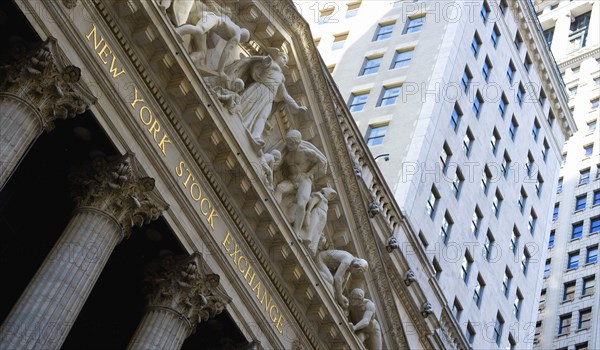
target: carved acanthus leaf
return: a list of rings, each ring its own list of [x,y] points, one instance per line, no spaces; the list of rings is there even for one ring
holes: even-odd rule
[[[73,193],[74,199],[79,207],[92,207],[112,215],[121,224],[125,237],[129,235],[133,226],[140,227],[158,218],[167,207],[166,203],[151,197],[150,193],[154,188],[154,179],[147,177],[142,177],[135,166],[134,154],[128,153],[115,159],[108,159],[104,157],[96,157],[89,166],[73,171],[70,176],[73,187]]]
[[[149,306],[168,308],[176,312],[187,319],[193,331],[198,323],[214,317],[221,313],[229,302],[229,298],[225,297],[217,291],[220,279],[218,274],[206,274],[201,270],[201,256],[197,252],[191,255],[177,256],[170,253],[163,255],[159,262],[149,265],[146,274],[145,280],[150,288],[147,297]]]
[[[71,118],[86,111],[89,105],[95,103],[95,98],[78,86],[81,76],[80,69],[71,65],[63,66],[59,61],[55,38],[50,38],[35,49],[25,53],[13,63],[1,67],[3,77],[0,86],[0,92],[17,96],[35,106],[42,119],[43,126],[46,131],[52,130],[54,120]]]

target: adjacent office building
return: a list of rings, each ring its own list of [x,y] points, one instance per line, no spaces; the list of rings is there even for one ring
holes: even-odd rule
[[[550,235],[546,246],[548,250],[545,266],[534,342],[536,348],[543,349],[579,350],[600,348],[600,294],[596,290],[599,277],[598,258],[598,246],[600,242],[600,139],[597,126],[600,115],[600,57],[599,34],[600,3],[596,1],[536,1],[539,18],[546,40],[557,62],[569,95],[569,105],[579,130],[565,143],[553,212]]]
[[[310,22],[316,44],[389,186],[427,256],[449,307],[471,346],[476,349],[532,347],[539,295],[544,268],[546,243],[550,232],[552,205],[556,196],[554,188],[558,178],[563,144],[576,130],[559,70],[546,44],[532,2],[525,0],[486,0],[482,1],[370,1],[306,2],[299,5],[304,17]],[[585,231],[591,222],[582,218]],[[582,276],[575,279],[579,287],[582,282]],[[580,254],[589,248],[581,246]]]

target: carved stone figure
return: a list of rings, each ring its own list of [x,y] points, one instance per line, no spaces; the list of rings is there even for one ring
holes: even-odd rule
[[[302,229],[300,233],[300,237],[314,257],[316,254],[317,250],[323,230],[326,224],[327,220],[328,202],[334,199],[337,194],[335,190],[329,187],[326,187],[317,192],[313,192],[310,199],[307,204],[306,213]]]
[[[254,56],[240,59],[226,68],[225,72],[228,77],[238,77],[250,83],[242,94],[239,112],[242,117],[242,123],[249,132],[254,142],[260,147],[264,146],[263,133],[267,121],[272,114],[274,103],[284,103],[292,109],[292,113],[299,113],[304,114],[308,111],[306,107],[298,105],[294,99],[289,95],[284,85],[285,81],[283,69],[287,64],[288,56],[276,49],[269,49],[269,56]]]
[[[400,247],[396,237],[395,236],[391,236],[388,240],[386,248],[386,249],[390,254],[394,249],[398,249]]]
[[[199,20],[194,24],[185,24],[178,26],[175,30],[180,36],[191,35],[191,47],[190,56],[193,62],[200,68],[211,66],[205,60],[205,56],[209,48],[214,46],[214,40],[219,37],[226,41],[226,43],[220,55],[216,70],[218,74],[228,82],[230,80],[224,72],[225,65],[229,60],[241,42],[246,42],[250,39],[250,35],[247,29],[240,27],[227,16],[223,14],[218,14],[208,11],[201,11]]]
[[[238,106],[241,100],[240,94],[244,88],[245,85],[242,79],[236,78],[230,83],[231,89],[227,89],[220,86],[216,86],[213,90],[219,100],[228,109],[230,113],[235,114],[238,112],[237,106]]]
[[[365,294],[363,290],[359,288],[351,290],[350,296],[349,317],[350,325],[353,330],[361,342],[365,345],[368,350],[378,350],[382,349],[382,340],[381,329],[379,323],[375,317],[375,304],[370,300],[365,298]]]
[[[425,318],[432,314],[433,313],[433,309],[431,303],[428,302],[424,302],[422,305],[421,309],[421,313],[424,318]]]
[[[323,154],[313,145],[307,141],[303,141],[301,133],[297,130],[292,130],[287,133],[285,140],[286,145],[282,152],[282,162],[281,167],[284,173],[285,180],[281,181],[277,186],[275,190],[275,196],[277,200],[282,206],[286,214],[289,221],[293,224],[294,232],[298,235],[302,227],[306,212],[306,208],[312,191],[313,181],[318,179],[327,172],[327,160]]]
[[[325,250],[318,253],[316,262],[322,276],[328,284],[334,294],[337,301],[344,309],[348,308],[348,300],[343,294],[346,285],[349,281],[351,277],[358,277],[362,280],[365,273],[368,267],[367,261],[363,259],[355,257],[349,252],[341,250]]]
[[[261,165],[266,186],[273,191],[274,187],[273,172],[277,170],[281,164],[282,156],[280,151],[276,149],[266,153],[263,153],[260,159]]]

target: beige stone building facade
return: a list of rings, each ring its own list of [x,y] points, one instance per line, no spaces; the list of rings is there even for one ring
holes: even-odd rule
[[[599,103],[600,97],[600,44],[599,39],[600,27],[600,3],[593,1],[536,1],[536,6],[545,36],[557,62],[569,95],[569,105],[579,130],[565,145],[554,207],[550,237],[546,245],[548,252],[545,262],[544,282],[541,293],[535,339],[536,348],[543,349],[579,350],[600,348],[600,299],[597,291],[598,271],[598,249],[600,229],[600,140],[597,126],[600,115]]]
[[[533,347],[539,295],[545,258],[545,246],[550,231],[552,203],[555,197],[554,185],[558,177],[563,143],[576,129],[558,67],[546,45],[531,1],[482,0],[478,1],[371,1],[301,2],[298,6],[311,25],[317,46],[377,163],[435,272],[445,300],[473,349],[520,349]]]
[[[0,3],[1,62],[0,99],[0,268],[4,277],[0,335],[0,348],[5,349],[415,349],[466,349],[470,346],[446,299],[442,280],[385,181],[339,91],[318,56],[309,27],[291,2],[252,1],[20,0]],[[557,119],[568,118],[556,109]]]

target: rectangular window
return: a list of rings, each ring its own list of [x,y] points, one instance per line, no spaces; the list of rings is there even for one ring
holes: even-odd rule
[[[520,196],[518,200],[518,205],[521,213],[523,213],[525,208],[526,201],[528,196],[523,187],[521,187]]]
[[[496,128],[494,128],[492,136],[490,142],[492,152],[495,156],[499,147],[499,143],[501,138],[499,133]]]
[[[537,117],[534,121],[532,128],[532,133],[533,139],[537,141],[537,140],[539,133],[541,127],[537,119]]]
[[[394,69],[404,67],[409,65],[411,61],[413,55],[414,49],[409,49],[411,50],[397,51],[396,50],[390,69]]]
[[[488,81],[491,74],[491,70],[493,66],[492,66],[491,62],[488,57],[485,58],[482,70],[482,74],[486,82]]]
[[[590,100],[591,105],[591,109],[594,110],[598,109],[598,108],[600,104],[600,99],[598,98],[594,98],[596,99]]]
[[[583,222],[579,222],[572,225],[572,228],[571,239],[575,239],[580,238],[582,237],[583,227]]]
[[[483,217],[483,216],[478,206],[476,204],[475,208],[471,223],[471,230],[473,235],[477,236],[480,224]]]
[[[523,41],[523,40],[519,32],[517,31],[515,36],[514,43],[517,50],[518,51],[520,51]]]
[[[389,39],[392,35],[395,23],[391,23],[383,24],[379,23],[374,36],[373,41],[378,41],[386,39]]]
[[[518,320],[520,317],[520,313],[522,302],[524,298],[520,290],[518,288],[516,294],[515,299],[513,305],[513,313]]]
[[[485,259],[489,261],[492,257],[492,251],[494,246],[495,238],[494,238],[492,233],[488,230],[487,232],[486,239],[483,246],[482,254],[485,258]]]
[[[463,308],[458,299],[455,297],[452,308],[452,312],[456,319],[457,320],[459,320],[462,312]]]
[[[336,34],[333,35],[334,37],[333,43],[331,49],[332,50],[337,50],[343,48],[344,45],[349,33],[347,32],[344,33]]]
[[[525,89],[522,84],[519,84],[519,86],[516,95],[517,101],[519,105],[522,105],[522,103],[524,99],[525,93]]]
[[[512,84],[514,78],[515,72],[516,74],[516,69],[512,61],[512,59],[509,63],[506,74],[509,82]]]
[[[560,335],[567,334],[570,332],[571,320],[571,313],[563,315],[560,316],[558,334]]]
[[[539,304],[538,311],[540,311],[544,309],[545,308],[546,298],[546,290],[545,288],[541,290]]]
[[[505,150],[503,157],[501,165],[501,170],[504,177],[507,178],[508,176],[511,163],[511,159],[507,152]]]
[[[555,231],[553,230],[552,229],[549,236],[548,247],[549,248],[553,248],[555,243]]]
[[[588,157],[592,156],[593,152],[593,144],[588,144],[583,147],[584,149],[584,157]]]
[[[461,277],[466,285],[467,283],[468,285],[468,279],[470,270],[473,262],[473,258],[472,258],[469,253],[466,249],[461,266]]]
[[[551,109],[550,111],[549,109],[547,120],[549,126],[553,126],[555,119],[556,119],[554,114]]]
[[[383,87],[380,97],[377,104],[377,107],[384,106],[392,105],[396,103],[397,97],[399,97],[401,93],[401,86],[398,86],[394,87]]]
[[[600,233],[600,217],[590,218],[590,234]]]
[[[567,269],[574,269],[578,267],[579,265],[579,250],[576,251],[568,253]]]
[[[451,116],[450,124],[455,132],[457,131],[462,115],[462,112],[460,108],[457,104],[455,104]]]
[[[473,298],[474,301],[477,306],[480,307],[484,289],[485,287],[485,283],[482,278],[479,274],[477,278],[477,283],[474,289]]]
[[[423,25],[425,21],[425,16],[420,16],[422,17],[413,18],[409,18],[407,22],[406,27],[404,31],[404,34],[412,33],[421,31]]]
[[[528,52],[525,56],[524,62],[524,66],[527,72],[529,72],[532,66],[532,60],[530,58]]]
[[[593,263],[597,262],[598,256],[598,245],[594,245],[596,246],[591,246],[587,248],[586,259],[586,264]]]
[[[521,269],[524,275],[526,276],[527,275],[529,260],[530,262],[530,254],[527,249],[526,247],[523,252],[523,255],[521,261]]]
[[[589,329],[591,325],[592,316],[592,312],[591,308],[586,308],[588,309],[580,310],[579,313],[578,329]]]
[[[581,185],[589,183],[590,175],[590,168],[586,168],[588,169],[581,170],[580,173],[579,181],[579,185]]]
[[[548,143],[544,137],[543,146],[543,147],[541,151],[543,160],[546,161],[547,161],[547,156],[549,152],[550,148],[550,147]]]
[[[482,174],[481,185],[481,187],[484,193],[487,194],[490,181],[492,176],[490,171],[487,165],[486,165]]]
[[[511,251],[516,255],[518,247],[518,242],[520,237],[520,233],[515,225],[514,227],[513,225],[513,229],[509,246],[510,251]]]
[[[440,237],[444,243],[445,244],[447,244],[451,231],[453,225],[453,221],[451,217],[447,211],[446,212],[443,218],[442,223],[440,230]]]
[[[544,107],[545,104],[547,99],[546,95],[543,89],[540,89],[538,100],[538,103],[539,101],[541,107]]]
[[[554,29],[554,26],[543,31],[543,34],[546,41],[549,47],[552,43],[553,37],[555,27]]]
[[[365,92],[363,93],[352,93],[348,105],[350,112],[355,112],[362,111],[364,108],[368,98],[369,92]]]
[[[584,194],[576,197],[575,206],[575,211],[584,210],[586,207],[586,194]]]
[[[511,271],[510,271],[507,266],[505,269],[505,272],[502,284],[502,293],[506,296],[504,297],[508,297],[511,282],[513,277]]]
[[[533,235],[534,233],[537,220],[537,216],[534,210],[532,209],[530,213],[530,214],[528,222],[528,226],[530,234]]]
[[[502,316],[498,312],[497,316],[493,331],[493,338],[498,346],[499,344],[500,346],[502,333],[504,322],[504,320]]]
[[[452,191],[456,199],[457,197],[458,199],[460,192],[461,188],[464,181],[464,177],[460,169],[457,166],[457,168],[454,179],[452,183]]]
[[[517,130],[519,125],[517,121],[514,116],[513,116],[510,123],[508,133],[509,131],[510,139],[514,141]]]
[[[489,4],[488,6],[487,1],[484,0],[482,7],[480,11],[480,15],[482,19],[484,24],[486,24],[488,19],[488,16],[490,12]]]
[[[498,109],[502,118],[504,118],[507,108],[508,104],[508,100],[504,94],[503,92],[502,95],[499,101],[499,104]]]
[[[587,42],[588,28],[590,23],[591,11],[578,16],[571,20],[569,36],[570,45],[570,49],[573,51],[586,46]]]
[[[484,101],[479,92],[477,92],[475,96],[474,101],[472,107],[472,109],[476,117],[479,117],[482,107]]]
[[[559,203],[555,203],[554,207],[553,212],[552,220],[556,220],[558,217],[560,204]]]
[[[503,198],[501,194],[497,189],[492,203],[492,209],[494,214],[496,218],[498,218],[500,214],[501,205],[503,200]]]
[[[439,279],[443,270],[442,270],[441,266],[436,258],[434,257],[432,261],[433,268],[435,273],[436,279],[440,280]]]
[[[347,9],[345,17],[348,18],[355,17],[361,4],[361,1],[355,1],[357,2],[348,3],[347,5]]]
[[[471,50],[474,56],[477,57],[478,55],[479,50],[481,46],[482,42],[477,32],[476,30],[471,44]]]
[[[474,340],[476,333],[474,329],[474,328],[470,322],[468,322],[467,325],[465,333],[465,335],[469,343],[471,344],[475,341]]]
[[[449,161],[452,155],[452,153],[447,143],[445,141],[444,144],[442,148],[439,161],[440,161],[440,166],[443,172],[446,173],[448,168]]]
[[[461,85],[464,91],[467,92],[472,79],[472,75],[468,67],[465,67],[465,69],[463,75],[461,79]]]
[[[562,192],[563,180],[563,179],[561,176],[558,180],[557,187],[557,194]]]
[[[595,287],[595,276],[592,275],[585,278],[583,278],[582,291],[582,296],[586,296],[591,295],[594,293]]]
[[[381,56],[379,57],[374,57],[370,58],[366,57],[363,62],[363,64],[360,71],[359,76],[367,75],[377,73],[380,67],[381,62],[383,57]]]
[[[433,219],[438,202],[440,198],[439,192],[437,190],[435,186],[436,185],[432,185],[432,189],[431,190],[430,195],[426,204],[426,213],[427,213],[429,217]]]
[[[548,278],[550,276],[551,266],[551,259],[547,259],[545,263],[544,270],[543,278]]]
[[[386,125],[374,126],[370,126],[367,132],[366,141],[368,146],[374,146],[382,144],[386,133],[388,128],[388,127],[387,123]]]
[[[575,280],[570,282],[564,283],[563,288],[563,301],[569,301],[574,299],[576,284]]]
[[[589,133],[593,133],[596,129],[597,124],[596,120],[591,121],[587,122],[587,132]]]
[[[499,41],[500,33],[500,32],[497,26],[495,24],[491,34],[491,41],[494,47],[495,48],[496,48]]]
[[[467,130],[463,139],[463,142],[462,147],[464,152],[467,157],[469,157],[472,146],[474,141],[474,137],[472,133],[468,127]]]

